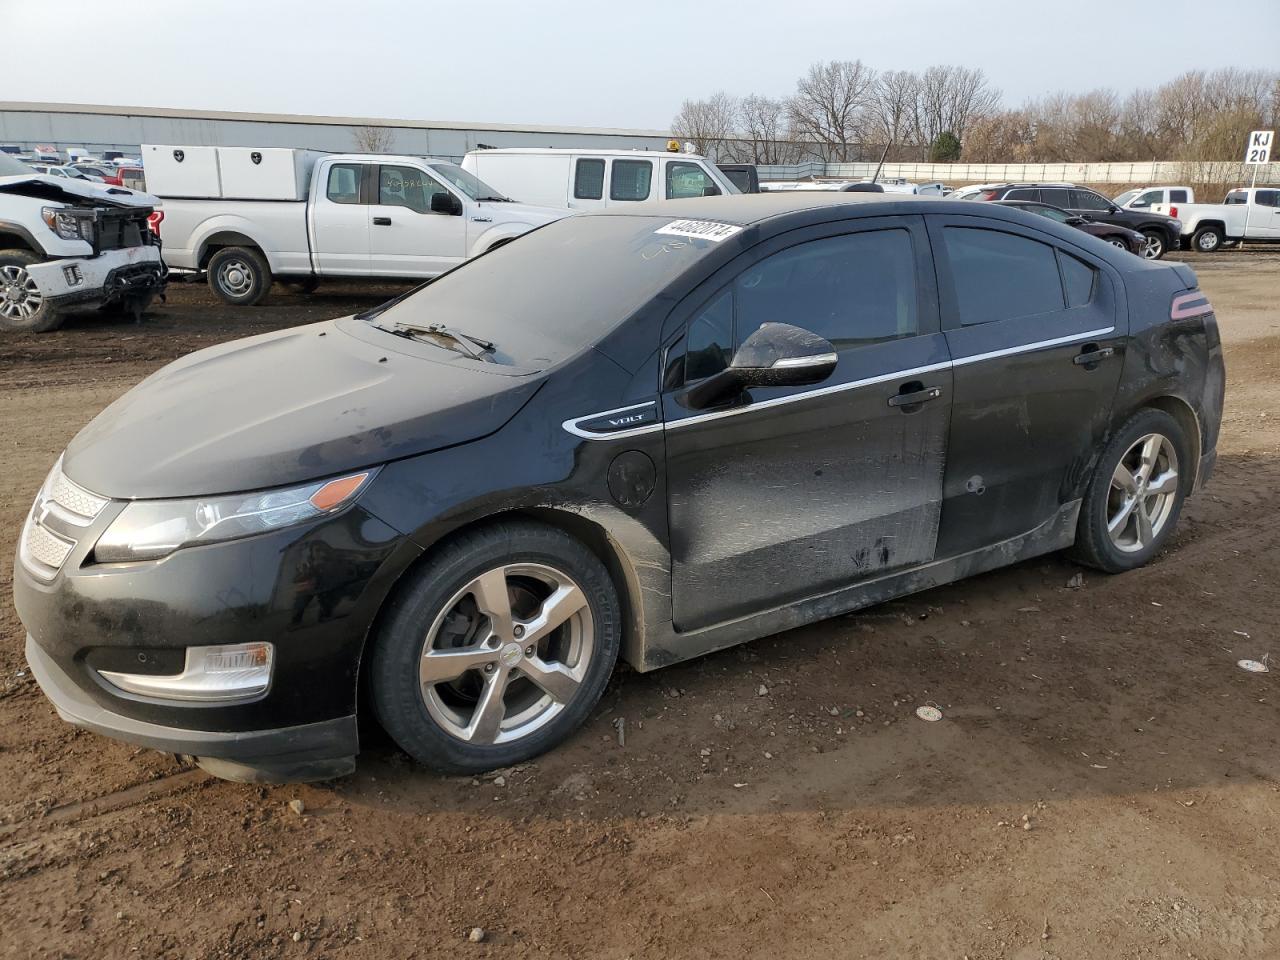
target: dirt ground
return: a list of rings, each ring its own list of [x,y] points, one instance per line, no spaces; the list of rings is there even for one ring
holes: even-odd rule
[[[71,436],[108,402],[169,359],[222,340],[350,312],[399,292],[395,287],[327,286],[309,298],[279,290],[262,308],[239,310],[218,306],[203,287],[174,286],[168,302],[142,323],[86,318],[53,335],[0,339],[0,579],[0,956],[27,958],[687,958],[1247,958],[1280,956],[1280,673],[1249,675],[1235,661],[1279,651],[1280,594],[1280,252],[1191,258],[1219,314],[1230,377],[1218,472],[1208,491],[1190,503],[1171,549],[1145,569],[1113,578],[1087,571],[1076,589],[1076,566],[1054,556],[644,676],[621,671],[585,729],[562,749],[496,779],[445,779],[420,770],[373,730],[355,775],[332,784],[261,788],[221,782],[165,756],[77,731],[59,720],[30,677],[9,596],[14,538],[44,473]],[[928,701],[943,708],[941,723],[922,723],[913,710]],[[618,743],[615,719],[625,718],[625,748]]]

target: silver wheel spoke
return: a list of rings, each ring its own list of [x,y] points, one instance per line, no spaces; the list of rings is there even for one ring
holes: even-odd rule
[[[568,703],[579,689],[580,681],[569,668],[562,664],[545,662],[537,656],[525,658],[520,667],[520,671],[530,680],[559,703]]]
[[[537,642],[551,633],[588,604],[581,590],[575,584],[569,583],[560,585],[551,596],[545,600],[537,616],[523,624],[525,631],[522,642],[528,644]]]
[[[1120,535],[1128,524],[1135,507],[1139,501],[1135,498],[1127,498],[1121,509],[1112,519],[1108,521],[1108,529],[1113,538]]]
[[[468,742],[490,744],[497,739],[506,711],[504,699],[509,675],[507,668],[499,666],[493,674],[487,676],[484,688],[464,737]]]
[[[1161,495],[1175,493],[1178,483],[1178,475],[1176,470],[1167,470],[1149,481],[1146,492],[1150,495]]]
[[[481,668],[485,665],[497,661],[497,652],[492,649],[465,648],[460,650],[426,650],[421,659],[419,671],[420,681],[425,685],[450,681],[456,679],[469,670]]]
[[[1138,483],[1131,471],[1121,462],[1116,468],[1113,478],[1113,485],[1122,490],[1127,496],[1131,497],[1136,496],[1138,489]]]
[[[479,610],[488,618],[491,630],[502,641],[510,641],[513,637],[513,618],[505,568],[496,568],[483,574],[474,581],[469,588]]]
[[[1140,505],[1136,508],[1135,513],[1137,520],[1137,540],[1139,545],[1144,547],[1153,541],[1154,537],[1154,533],[1151,521],[1146,511],[1144,506]]]
[[[1146,481],[1151,475],[1163,445],[1163,438],[1153,435],[1144,442],[1141,454],[1141,462],[1136,476],[1140,482]]]

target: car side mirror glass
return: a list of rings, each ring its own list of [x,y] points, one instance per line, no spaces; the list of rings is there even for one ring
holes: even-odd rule
[[[779,387],[812,385],[827,379],[837,366],[838,356],[832,343],[810,331],[786,323],[765,323],[750,335],[737,350],[727,368],[692,387],[685,395],[684,402],[694,409],[704,408],[724,401],[752,387]]]
[[[454,216],[462,214],[462,206],[460,201],[452,194],[446,191],[432,193],[430,204],[430,212]]]

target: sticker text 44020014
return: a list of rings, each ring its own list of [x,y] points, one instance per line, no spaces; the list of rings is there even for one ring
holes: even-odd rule
[[[656,234],[709,240],[715,242],[720,242],[733,236],[742,231],[743,227],[735,225],[709,221],[693,220],[676,220],[656,230]]]

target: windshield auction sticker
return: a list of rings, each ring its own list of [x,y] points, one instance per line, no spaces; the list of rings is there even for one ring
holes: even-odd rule
[[[708,221],[692,220],[676,220],[654,231],[657,234],[710,240],[714,242],[720,242],[729,238],[742,231],[743,227],[734,225]]]

